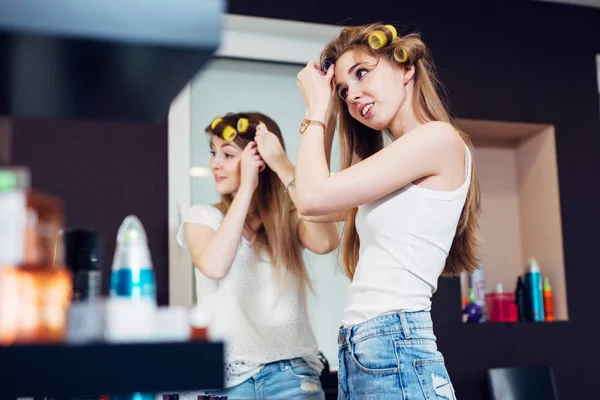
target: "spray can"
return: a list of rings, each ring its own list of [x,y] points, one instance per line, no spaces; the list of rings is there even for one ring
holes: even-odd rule
[[[528,292],[528,296],[531,319],[534,322],[544,321],[544,307],[542,277],[539,266],[535,258],[531,258],[527,266],[527,270],[525,274],[525,279]]]

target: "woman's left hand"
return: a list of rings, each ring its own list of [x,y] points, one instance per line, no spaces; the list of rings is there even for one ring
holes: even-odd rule
[[[259,153],[268,166],[275,172],[277,173],[280,168],[284,166],[287,161],[289,161],[280,141],[276,135],[268,131],[264,124],[259,124],[257,128],[254,141],[256,142]]]
[[[305,102],[308,108],[307,115],[308,119],[316,119],[320,120],[324,119],[326,115],[332,100],[332,89],[331,85],[334,74],[334,67],[332,66],[328,69],[326,75],[314,62],[310,61],[307,65],[297,76],[297,84],[300,88]]]

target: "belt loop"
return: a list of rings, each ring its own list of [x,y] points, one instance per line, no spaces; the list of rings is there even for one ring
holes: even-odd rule
[[[342,345],[344,343],[344,339],[345,337],[344,332],[340,329],[338,332],[338,341],[337,339],[338,345]]]
[[[353,331],[355,327],[356,326],[353,326],[346,329],[346,331],[345,340],[349,350],[351,351],[351,344],[350,340],[353,335]]]
[[[402,312],[398,313],[400,314],[400,321],[404,335],[405,339],[410,339],[411,337],[411,333],[408,321],[406,315],[406,313],[402,311]]]

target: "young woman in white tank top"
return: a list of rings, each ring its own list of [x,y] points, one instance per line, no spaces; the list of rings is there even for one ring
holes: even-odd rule
[[[302,218],[308,221],[345,221],[342,249],[345,272],[352,281],[339,335],[339,398],[416,399],[455,399],[455,394],[441,354],[437,348],[430,315],[431,301],[440,274],[454,275],[477,268],[477,222],[480,206],[479,189],[473,168],[470,139],[452,126],[445,107],[439,96],[429,52],[417,33],[399,37],[394,26],[375,24],[344,29],[323,51],[320,66],[310,63],[298,74],[298,83],[307,104],[306,118],[300,129],[302,136],[296,164],[297,205]],[[338,116],[343,170],[332,176],[328,168],[327,159]],[[389,135],[393,142],[384,147],[384,135]]]
[[[285,154],[281,133],[276,123],[266,115],[254,112],[231,114],[215,119],[207,128],[212,155],[210,166],[215,178],[217,191],[221,196],[221,202],[215,205],[201,204],[193,206],[187,213],[178,234],[178,243],[188,248],[197,271],[210,279],[214,290],[199,300],[201,307],[209,313],[209,331],[212,338],[224,341],[226,350],[225,390],[208,390],[209,395],[224,395],[231,399],[325,399],[318,376],[323,367],[318,357],[317,342],[309,322],[306,306],[306,287],[309,283],[302,256],[303,247],[321,255],[332,251],[340,241],[335,224],[299,221],[293,201],[297,196],[294,180],[294,167]],[[194,393],[185,393],[183,397],[194,397]]]

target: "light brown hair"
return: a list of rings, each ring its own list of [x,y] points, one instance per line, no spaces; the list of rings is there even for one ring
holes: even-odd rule
[[[252,244],[256,254],[260,256],[263,250],[278,273],[279,282],[285,284],[285,272],[289,273],[304,291],[304,283],[311,285],[303,260],[301,247],[296,232],[296,219],[295,206],[284,190],[284,186],[277,174],[267,166],[260,174],[258,186],[252,199],[251,207],[256,209],[260,219],[260,225],[253,238]],[[206,133],[220,137],[227,126],[236,129],[237,134],[231,142],[243,149],[254,139],[256,128],[261,122],[265,124],[269,132],[275,134],[285,151],[285,145],[280,129],[274,120],[264,114],[256,112],[245,112],[241,113],[229,113],[222,117],[220,122],[206,127]],[[224,214],[227,212],[233,200],[233,195],[221,195],[221,202],[215,206]],[[248,122],[246,132],[237,131],[238,121],[244,117]]]
[[[416,117],[420,122],[441,121],[451,123],[451,119],[440,93],[442,87],[436,76],[430,52],[418,34],[414,33],[403,36],[399,35],[391,41],[391,33],[382,23],[344,28],[339,35],[325,47],[321,55],[321,63],[327,60],[334,64],[346,51],[359,50],[378,59],[384,58],[401,68],[414,67],[413,109]],[[478,268],[478,219],[480,211],[480,190],[474,167],[473,159],[471,159],[471,180],[464,207],[459,220],[456,233],[442,275],[457,275],[464,271],[471,272]],[[346,105],[340,98],[336,97],[339,120],[341,169],[347,168],[365,159],[383,148],[385,132],[376,131],[360,123],[351,116]],[[347,213],[342,240],[341,252],[345,273],[352,280],[358,260],[360,240],[355,227],[356,207]],[[369,36],[377,31],[383,32],[388,38],[388,44],[378,49],[372,48],[369,44]],[[463,131],[457,130],[472,153],[473,146],[468,136]]]

